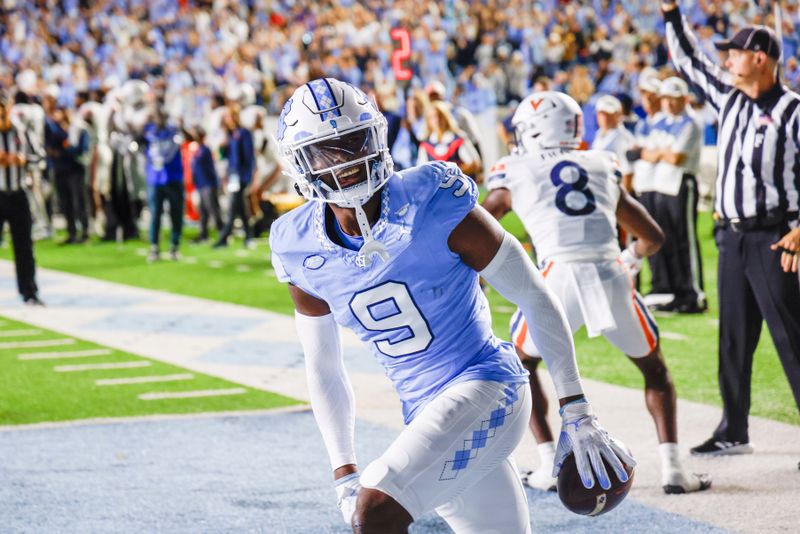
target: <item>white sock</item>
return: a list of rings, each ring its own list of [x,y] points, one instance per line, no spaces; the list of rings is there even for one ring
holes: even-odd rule
[[[552,469],[554,461],[555,455],[555,446],[553,441],[538,444],[537,447],[540,459],[540,467],[543,467],[547,469]]]
[[[682,471],[679,455],[678,443],[667,443],[659,443],[659,455],[661,460],[662,474],[664,477],[668,477],[673,473],[677,471],[680,472]]]

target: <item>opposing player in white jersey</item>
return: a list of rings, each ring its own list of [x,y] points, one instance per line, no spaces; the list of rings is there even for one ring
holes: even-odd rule
[[[686,475],[678,458],[675,390],[660,350],[657,326],[632,284],[631,276],[638,272],[642,259],[658,250],[664,238],[660,229],[643,207],[624,191],[619,182],[621,176],[615,154],[605,151],[578,151],[583,133],[581,108],[572,98],[560,92],[535,92],[521,102],[512,120],[518,145],[518,152],[502,159],[494,166],[487,179],[488,194],[483,204],[498,220],[512,209],[521,219],[532,240],[547,285],[557,296],[562,304],[573,332],[585,325],[590,337],[602,335],[627,355],[643,374],[645,381],[645,401],[656,425],[662,462],[662,485],[665,493],[682,493],[706,489],[712,483],[706,475]],[[532,430],[538,442],[542,466],[526,478],[528,485],[542,489],[554,489],[555,481],[551,474],[554,448],[552,435],[546,421],[547,404],[536,375],[540,352],[530,335],[526,318],[517,311],[512,317],[511,332],[518,354],[529,371],[533,397]],[[617,223],[638,239],[620,254],[617,238]]]
[[[573,451],[585,486],[597,483],[607,489],[612,481],[600,458],[605,458],[621,480],[628,480],[620,460],[634,466],[632,457],[598,425],[583,395],[566,318],[519,243],[477,204],[477,185],[452,164],[435,162],[394,174],[388,149],[386,120],[363,92],[346,83],[326,77],[299,87],[283,108],[276,137],[299,191],[311,201],[281,217],[272,226],[270,239],[276,275],[289,283],[305,358],[311,404],[331,461],[343,518],[357,533],[405,533],[412,520],[433,509],[458,533],[530,533],[529,514],[524,490],[510,454],[526,431],[531,407],[527,374],[510,344],[494,338],[488,304],[478,285],[478,273],[522,309],[554,379],[564,422],[559,450],[564,458]],[[387,451],[359,474],[354,453],[354,397],[342,360],[339,326],[351,328],[371,350],[400,394],[407,426]]]

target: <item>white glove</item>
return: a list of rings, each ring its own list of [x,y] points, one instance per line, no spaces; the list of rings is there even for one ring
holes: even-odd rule
[[[585,399],[579,399],[568,403],[561,407],[562,425],[554,462],[553,477],[557,477],[564,462],[570,453],[574,453],[578,471],[584,486],[590,488],[594,487],[596,474],[603,489],[609,489],[612,484],[602,459],[606,460],[612,468],[621,482],[628,481],[628,475],[622,462],[633,468],[636,463],[625,445],[611,437],[600,425]]]
[[[621,253],[619,259],[628,269],[632,277],[636,276],[640,271],[643,259],[642,257],[638,256],[635,250],[635,240]]]
[[[337,504],[344,520],[349,527],[352,523],[352,516],[355,511],[358,494],[361,487],[359,473],[353,473],[335,481],[336,482]]]

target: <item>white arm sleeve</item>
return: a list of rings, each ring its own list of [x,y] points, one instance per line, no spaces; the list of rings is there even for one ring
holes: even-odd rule
[[[306,316],[295,311],[295,323],[304,352],[308,389],[314,416],[328,452],[333,471],[344,465],[356,463],[354,445],[355,404],[353,390],[344,366],[340,330],[332,314],[316,317]]]
[[[479,274],[503,296],[521,309],[533,341],[546,363],[559,398],[583,394],[581,383],[576,361],[573,341],[566,317],[559,302],[545,285],[544,279],[516,238],[507,232],[493,260]]]

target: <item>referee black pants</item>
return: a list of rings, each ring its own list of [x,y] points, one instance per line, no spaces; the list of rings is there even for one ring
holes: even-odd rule
[[[666,239],[660,250],[649,258],[653,279],[653,292],[675,294],[675,304],[698,305],[703,297],[702,265],[696,227],[698,198],[696,177],[685,173],[677,196],[654,193],[654,211],[652,215],[664,232]]]
[[[777,227],[772,229],[735,232],[728,228],[716,228],[715,239],[719,250],[718,283],[720,332],[719,343],[719,381],[723,405],[723,417],[713,436],[719,440],[749,442],[748,427],[753,356],[761,334],[762,320],[766,321],[797,404],[800,410],[800,284],[796,273],[784,273],[780,266],[780,251],[770,251],[770,245],[778,241],[789,229]]]
[[[9,223],[14,253],[18,290],[24,299],[36,296],[38,291],[35,281],[35,262],[33,252],[33,244],[31,235],[32,229],[32,218],[26,193],[22,189],[12,192],[0,191],[0,219]]]

